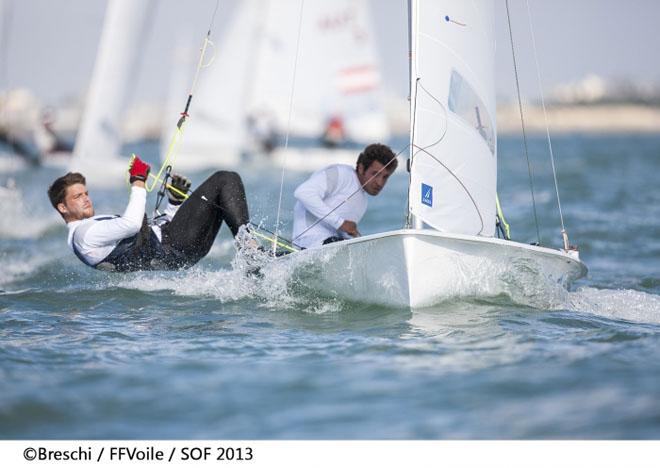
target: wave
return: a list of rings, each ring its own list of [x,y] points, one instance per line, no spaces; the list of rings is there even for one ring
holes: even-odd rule
[[[207,260],[214,266],[202,265],[185,271],[145,272],[126,274],[98,273],[95,281],[84,281],[85,274],[75,282],[72,278],[70,270],[64,280],[67,284],[75,283],[74,289],[106,289],[115,287],[148,292],[167,291],[179,296],[207,297],[225,303],[248,301],[254,306],[274,310],[295,310],[313,314],[329,314],[359,308],[357,303],[321,294],[304,286],[304,272],[299,271],[295,262],[279,262],[266,252],[250,245],[251,238],[239,235],[236,241],[217,242]],[[655,324],[660,324],[660,295],[629,289],[602,289],[586,286],[570,292],[558,281],[545,280],[535,269],[526,265],[506,271],[488,271],[482,274],[493,275],[503,280],[494,285],[473,277],[466,278],[462,297],[448,298],[445,306],[454,303],[471,303],[483,301],[490,304],[529,307],[538,310],[565,310],[596,315],[613,319]],[[47,267],[48,274],[61,270],[60,253],[34,255],[29,250],[13,253],[0,253],[0,258],[5,266],[0,272],[0,286],[24,279]],[[217,269],[215,265],[227,265]]]
[[[613,319],[655,324],[660,324],[660,296],[630,289],[622,290],[601,289],[590,287],[582,287],[576,291],[568,293],[566,308],[578,312],[582,312]]]
[[[334,298],[320,297],[297,290],[290,280],[295,270],[287,264],[277,261],[266,251],[249,244],[252,238],[239,234],[235,243],[237,250],[228,268],[210,271],[198,266],[185,271],[171,272],[142,272],[123,276],[115,281],[111,280],[111,284],[118,287],[152,292],[166,290],[181,296],[209,297],[224,303],[243,301],[256,301],[258,306],[269,309],[282,310],[301,310],[307,313],[318,314],[337,312],[343,309],[345,305],[344,301]],[[212,257],[226,257],[234,242],[221,243]]]
[[[57,224],[58,220],[56,215],[40,216],[33,214],[29,206],[26,205],[23,194],[10,179],[8,186],[0,186],[0,212],[2,212],[2,217],[0,217],[0,238],[9,239],[33,239],[38,237]]]
[[[279,310],[294,309],[316,314],[335,313],[356,305],[349,301],[319,294],[299,285],[296,263],[275,261],[264,251],[242,248],[240,244],[229,268],[211,271],[198,267],[183,272],[139,273],[139,282],[133,277],[126,277],[118,282],[117,286],[148,291],[168,290],[178,295],[210,297],[225,303],[248,300],[256,301],[262,307]],[[448,298],[447,303],[483,301],[500,305],[504,302],[511,305],[529,307],[539,310],[565,310],[596,315],[613,319],[656,324],[660,323],[660,296],[634,290],[614,290],[585,287],[570,291],[556,281],[542,281],[542,275],[520,274],[496,288],[487,288],[479,293],[460,298]]]
[[[4,266],[0,270],[0,286],[5,286],[14,282],[34,276],[36,272],[53,263],[57,258],[57,254],[44,254],[36,256],[32,255],[27,252],[22,252],[18,254],[11,254],[4,252],[0,254],[0,260]]]

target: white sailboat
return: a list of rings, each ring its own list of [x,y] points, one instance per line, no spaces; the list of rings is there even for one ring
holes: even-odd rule
[[[259,136],[255,133],[272,131],[281,136],[287,133],[293,138],[315,141],[321,136],[328,120],[337,116],[342,119],[347,139],[360,144],[388,140],[389,128],[380,99],[380,74],[367,0],[306,0],[302,12],[302,26],[298,43],[298,26],[301,16],[301,0],[243,0],[237,5],[230,26],[216,48],[214,60],[200,76],[190,116],[190,122],[179,148],[176,163],[177,169],[192,170],[207,167],[229,167],[241,164],[244,153],[260,153],[255,144]],[[291,142],[288,149],[276,148],[268,158],[258,157],[259,162],[269,161],[303,170],[315,169],[332,162],[355,161],[358,152],[321,149],[319,143],[300,148]],[[297,84],[292,96],[293,73]],[[170,138],[164,137],[164,146]]]
[[[131,90],[134,86],[133,78],[139,58],[140,44],[148,30],[149,14],[153,12],[154,3],[150,0],[109,0],[93,73],[79,130],[76,138],[74,150],[69,169],[83,173],[89,181],[95,185],[116,185],[118,181],[122,181],[127,169],[128,159],[127,155],[120,155],[122,140],[121,128]]]
[[[409,0],[410,56],[410,92],[411,96],[409,214],[403,229],[356,238],[290,254],[279,260],[289,264],[306,287],[337,297],[391,306],[416,308],[430,306],[451,298],[466,296],[492,296],[509,293],[511,288],[543,282],[564,287],[586,274],[586,267],[580,260],[576,250],[548,248],[495,238],[497,167],[494,74],[494,6],[491,0],[472,2],[441,0]]]

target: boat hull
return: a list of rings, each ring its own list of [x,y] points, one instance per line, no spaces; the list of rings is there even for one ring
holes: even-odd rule
[[[294,266],[294,281],[303,287],[332,296],[350,300],[396,307],[428,307],[450,299],[464,297],[485,297],[511,293],[515,288],[526,287],[531,295],[536,288],[560,288],[565,291],[573,281],[585,275],[587,271],[586,266],[571,254],[562,251],[496,239],[473,236],[453,235],[427,230],[400,230],[359,238],[293,253],[284,258]]]

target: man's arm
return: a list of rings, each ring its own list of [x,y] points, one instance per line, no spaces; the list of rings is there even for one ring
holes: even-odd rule
[[[346,233],[353,237],[360,237],[361,235],[357,228],[357,224],[353,221],[345,220],[341,226],[338,229]]]
[[[335,229],[339,229],[343,224],[345,220],[332,211],[336,207],[331,207],[325,203],[323,199],[327,196],[326,192],[328,191],[326,170],[314,173],[309,179],[298,186],[294,193],[295,198],[302,203],[306,210],[319,219],[323,218],[322,222],[330,226]]]
[[[86,248],[100,247],[112,244],[137,234],[141,228],[145,212],[147,193],[144,184],[134,183],[132,186],[128,204],[122,216],[98,221],[91,221],[95,223],[85,233],[81,240],[77,236],[73,239],[80,248]]]
[[[149,165],[136,156],[132,159],[129,169],[131,188],[128,204],[122,216],[96,221],[84,234],[83,239],[79,239],[74,236],[74,241],[81,249],[107,246],[137,234],[141,228],[145,213],[147,192],[145,185],[150,169]]]

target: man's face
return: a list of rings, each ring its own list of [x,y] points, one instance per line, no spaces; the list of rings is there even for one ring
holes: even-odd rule
[[[377,161],[373,161],[366,170],[362,164],[358,164],[357,169],[358,178],[365,191],[370,195],[374,196],[378,195],[385,185],[393,171],[389,167],[386,169],[382,169],[386,166]]]
[[[58,211],[63,214],[65,219],[67,222],[85,219],[94,216],[94,211],[93,204],[89,196],[86,186],[82,184],[74,184],[66,188],[66,194],[63,203],[58,204]]]

